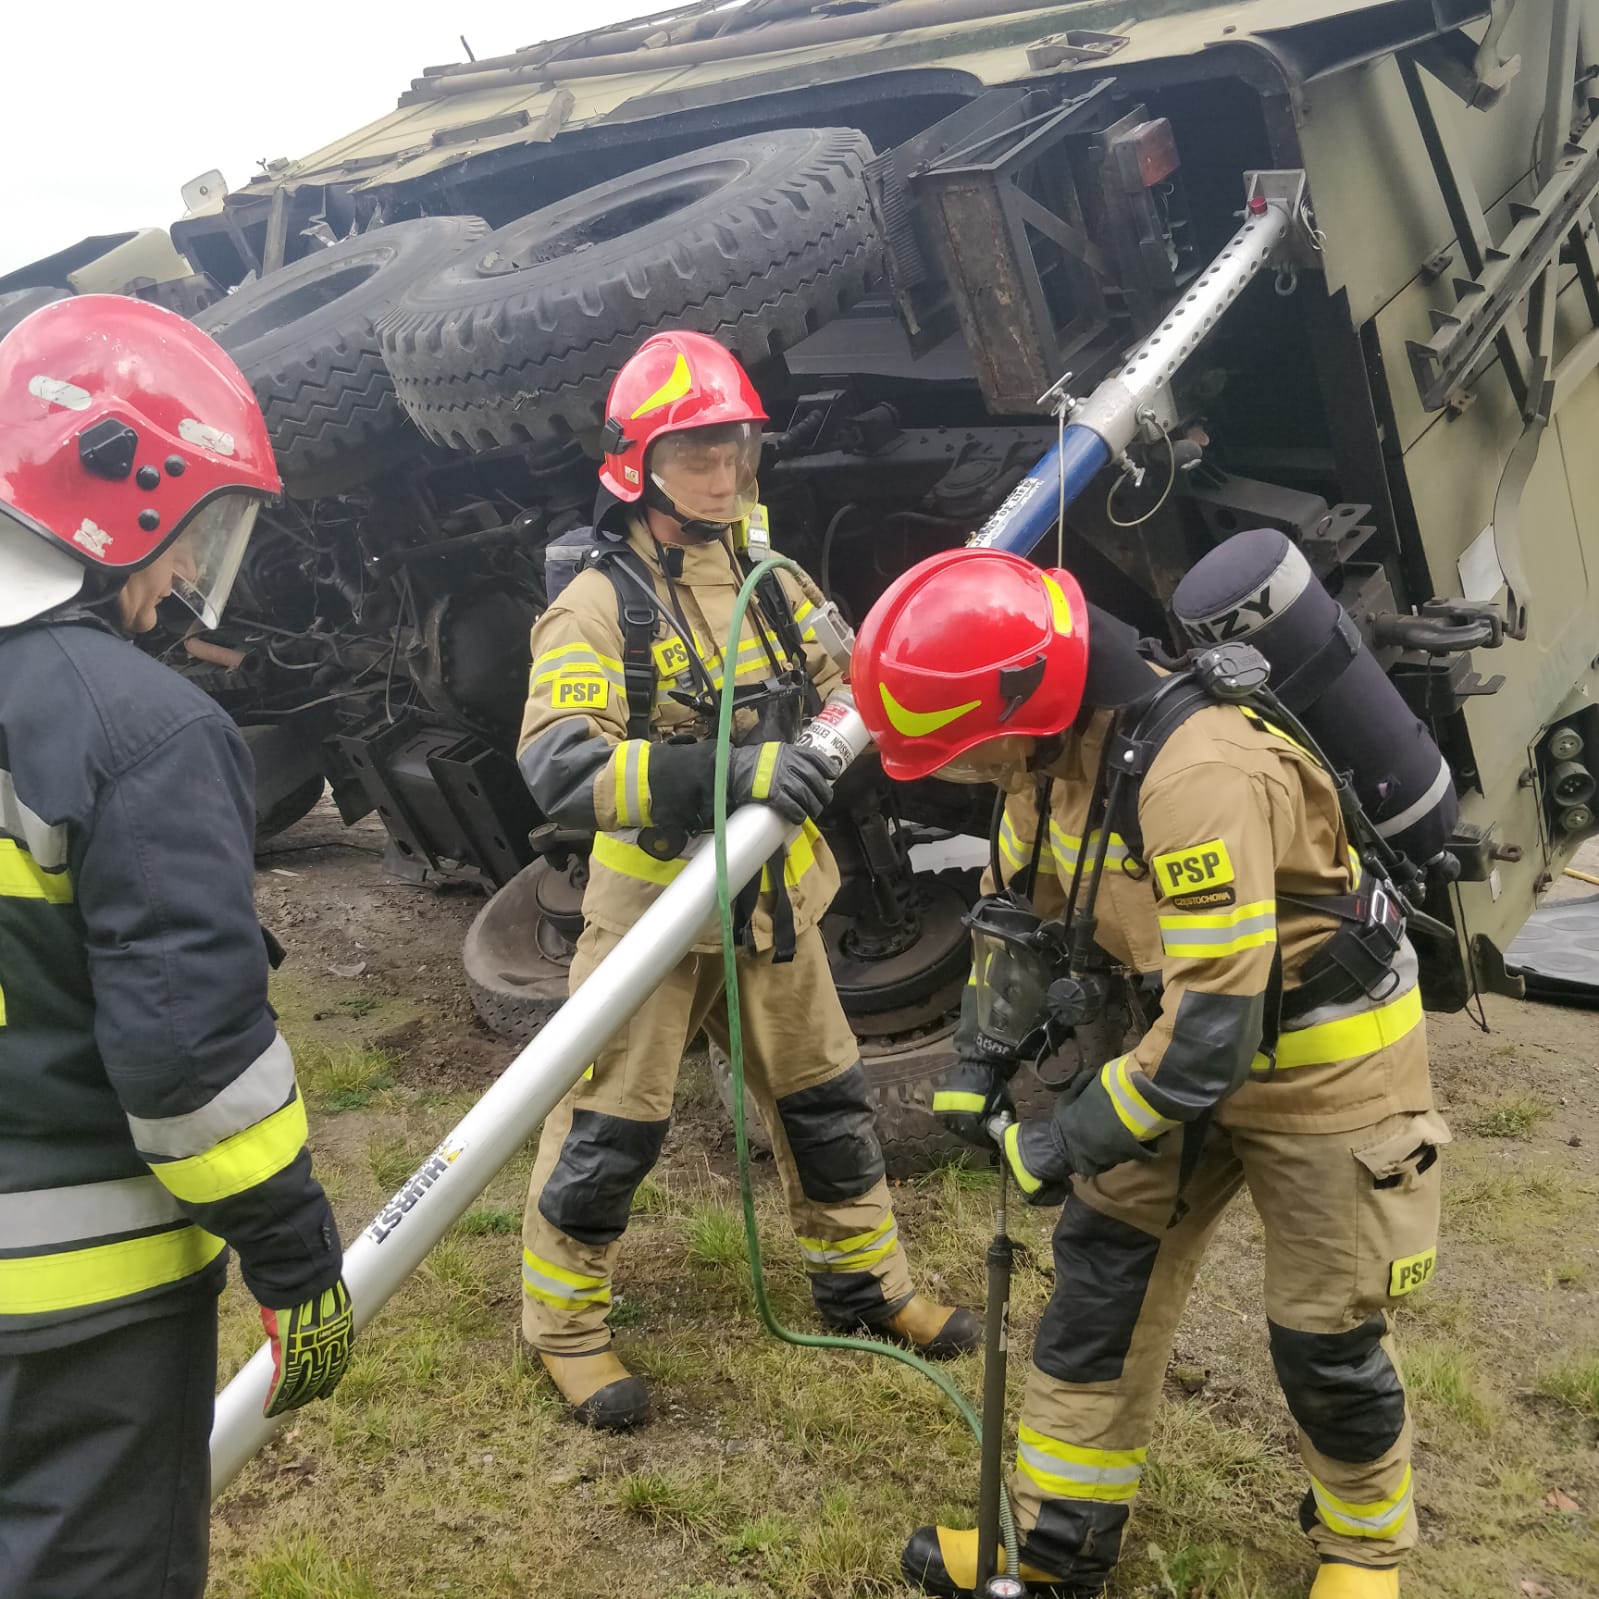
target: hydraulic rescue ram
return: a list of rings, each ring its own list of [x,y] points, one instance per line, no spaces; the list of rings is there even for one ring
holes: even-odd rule
[[[970,541],[970,545],[1028,556],[1096,476],[1145,432],[1158,440],[1168,427],[1169,389],[1175,374],[1237,297],[1262,269],[1280,258],[1281,249],[1297,228],[1308,228],[1304,174],[1296,171],[1250,173],[1245,221],[1226,246],[1190,286],[1159,326],[1133,351],[1118,373],[1102,382],[1086,400],[1076,400],[1062,392],[1070,374],[1054,390],[1065,423],[1060,443],[1043,458]]]
[[[369,1322],[564,1096],[603,1047],[687,952],[717,909],[715,852],[709,836],[684,870],[376,1216],[345,1256],[345,1279],[352,1296],[357,1330]],[[218,1397],[211,1439],[212,1496],[219,1495],[280,1424],[262,1415],[272,1376],[271,1350],[264,1344]],[[729,886],[736,893],[797,830],[766,805],[746,805],[729,818],[726,842]],[[869,735],[846,692],[837,691],[798,739],[827,758],[838,775],[869,746]]]

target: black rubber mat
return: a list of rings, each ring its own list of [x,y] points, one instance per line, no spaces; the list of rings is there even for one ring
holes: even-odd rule
[[[1525,976],[1528,997],[1558,1003],[1599,1008],[1599,894],[1586,898],[1549,905],[1535,911],[1511,945],[1506,957],[1507,966]]]

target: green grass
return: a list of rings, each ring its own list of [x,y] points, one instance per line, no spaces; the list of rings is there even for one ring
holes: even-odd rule
[[[507,1208],[475,1208],[467,1212],[456,1225],[458,1231],[469,1236],[498,1235],[520,1235],[523,1216],[522,1210]]]
[[[1474,1115],[1466,1119],[1465,1126],[1467,1131],[1484,1138],[1523,1139],[1552,1115],[1552,1106],[1530,1094],[1507,1095],[1484,1106]]]
[[[308,1104],[319,1111],[339,1112],[368,1107],[376,1094],[393,1086],[393,1057],[384,1051],[351,1045],[328,1048],[315,1047],[302,1052],[297,1062],[297,1077]]]
[[[389,1133],[379,1133],[370,1138],[367,1145],[367,1162],[372,1178],[386,1194],[393,1193],[415,1171],[421,1160],[422,1151],[409,1140]]]
[[[704,1535],[717,1533],[731,1506],[720,1481],[657,1470],[627,1473],[614,1488],[614,1504],[626,1514],[641,1518],[654,1527]]]
[[[1592,1419],[1599,1420],[1599,1355],[1582,1358],[1563,1360],[1542,1372],[1537,1380],[1537,1391],[1566,1405]]]
[[[1471,1433],[1487,1436],[1492,1430],[1500,1407],[1469,1352],[1431,1341],[1407,1342],[1400,1354],[1407,1389],[1423,1416],[1442,1417]]]
[[[1152,1543],[1145,1548],[1145,1557],[1154,1577],[1150,1591],[1162,1599],[1253,1599],[1261,1590],[1241,1570],[1242,1555],[1238,1549],[1214,1543],[1205,1543],[1168,1551],[1158,1544]]]
[[[712,1204],[697,1207],[687,1214],[685,1228],[685,1248],[690,1261],[714,1274],[723,1275],[746,1271],[747,1254],[743,1219],[741,1213],[726,1205]]]
[[[378,1588],[346,1560],[333,1557],[319,1537],[303,1533],[290,1536],[283,1544],[251,1558],[248,1564],[247,1592],[255,1599],[382,1599]]]

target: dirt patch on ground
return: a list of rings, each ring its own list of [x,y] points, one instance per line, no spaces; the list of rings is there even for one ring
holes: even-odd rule
[[[216,1522],[212,1592],[241,1599],[377,1599],[400,1594],[523,1595],[567,1590],[660,1599],[799,1599],[902,1594],[896,1554],[909,1530],[933,1519],[969,1526],[975,1501],[976,1450],[945,1399],[913,1373],[884,1361],[788,1348],[767,1337],[754,1318],[727,1128],[701,1058],[687,1060],[664,1158],[637,1198],[612,1316],[621,1353],[656,1385],[659,1420],[636,1438],[601,1438],[574,1428],[518,1341],[517,1233],[532,1151],[520,1153],[363,1338],[352,1373],[334,1400],[299,1416],[221,1502]],[[1434,1599],[1576,1599],[1599,1594],[1599,1015],[1489,999],[1486,1035],[1465,1016],[1431,1019],[1436,1081],[1457,1140],[1448,1152],[1440,1273],[1401,1316],[1399,1335],[1417,1415],[1417,1502],[1423,1538],[1405,1590]],[[318,1166],[351,1237],[515,1053],[475,1022],[459,968],[459,947],[482,891],[385,881],[376,826],[343,830],[327,806],[268,846],[257,875],[262,913],[291,953],[273,989],[311,1104]],[[1226,1217],[1182,1326],[1141,1504],[1115,1594],[1188,1599],[1294,1599],[1307,1587],[1311,1561],[1294,1521],[1304,1485],[1266,1351],[1259,1287],[1258,1220],[1242,1202]],[[895,1207],[920,1285],[948,1300],[979,1302],[992,1187],[989,1173],[951,1169],[896,1189]],[[768,1276],[780,1316],[802,1331],[814,1326],[768,1160],[755,1173]],[[1012,1305],[1017,1349],[1025,1351],[1050,1291],[1049,1212],[1012,1213],[1023,1252]],[[225,1300],[225,1361],[240,1363],[260,1336],[251,1308],[235,1286]],[[967,1358],[951,1374],[975,1402],[980,1364]],[[1026,1372],[1020,1357],[1010,1371],[1013,1419]]]

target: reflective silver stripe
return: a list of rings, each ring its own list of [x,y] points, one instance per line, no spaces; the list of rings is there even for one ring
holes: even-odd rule
[[[1188,925],[1186,919],[1175,917],[1160,918],[1163,941],[1166,945],[1231,945],[1243,937],[1273,929],[1276,924],[1275,911],[1266,912],[1246,917],[1224,927],[1198,927]]]
[[[176,1199],[152,1176],[139,1176],[89,1184],[0,1194],[0,1245],[9,1248],[49,1248],[112,1235],[133,1232],[185,1219]]]
[[[629,753],[625,767],[629,815],[635,822],[643,822],[645,815],[644,788],[642,780],[644,766],[647,760],[647,745],[639,741],[628,740]]]
[[[1379,1500],[1361,1509],[1375,1508],[1376,1514],[1363,1515],[1331,1493],[1312,1475],[1311,1480],[1314,1497],[1321,1516],[1331,1529],[1356,1536],[1384,1537],[1396,1531],[1408,1517],[1412,1506],[1413,1488],[1408,1469],[1403,1487],[1390,1505]]]
[[[1081,1464],[1053,1453],[1048,1453],[1025,1442],[1019,1442],[1018,1449],[1019,1457],[1039,1471],[1086,1485],[1136,1485],[1141,1479],[1142,1467],[1138,1465],[1110,1466]]]
[[[283,1107],[294,1092],[295,1082],[292,1054],[281,1034],[275,1034],[273,1042],[248,1068],[199,1109],[183,1115],[151,1119],[127,1116],[136,1148],[142,1156],[177,1160],[203,1154],[230,1136],[252,1126]]]
[[[1438,803],[1452,783],[1452,776],[1446,761],[1440,758],[1439,771],[1433,782],[1422,796],[1398,815],[1375,825],[1375,830],[1380,839],[1389,839],[1404,831],[1415,823]]]
[[[7,770],[0,768],[0,830],[22,843],[38,865],[45,870],[53,871],[65,867],[67,860],[67,830],[65,824],[48,824],[18,798],[12,776]]]
[[[562,1281],[536,1269],[524,1259],[522,1274],[524,1285],[542,1296],[572,1305],[610,1303],[610,1292],[604,1281],[590,1287],[579,1287]]]
[[[809,1263],[819,1266],[827,1266],[849,1261],[882,1250],[897,1242],[897,1221],[885,1230],[868,1235],[867,1240],[845,1250],[818,1248],[804,1240],[800,1242],[801,1253]]]

